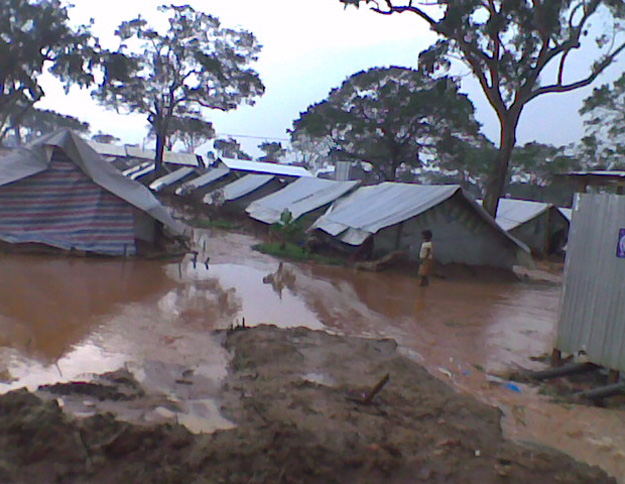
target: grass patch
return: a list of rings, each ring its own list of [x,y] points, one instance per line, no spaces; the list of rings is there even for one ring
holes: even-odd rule
[[[195,227],[202,228],[213,228],[229,230],[239,229],[240,225],[236,223],[229,220],[223,219],[216,219],[198,218],[191,221],[191,225]]]
[[[313,261],[320,264],[337,265],[344,265],[344,260],[334,257],[330,257],[311,253],[306,249],[292,243],[286,243],[283,248],[279,242],[269,242],[255,245],[253,248],[258,251],[267,254],[286,259],[298,261]]]

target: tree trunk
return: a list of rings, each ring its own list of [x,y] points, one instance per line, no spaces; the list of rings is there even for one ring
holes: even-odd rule
[[[155,171],[158,176],[162,176],[163,172],[163,162],[165,147],[165,138],[159,128],[156,134],[156,146],[155,167]]]
[[[489,178],[483,204],[486,211],[494,217],[496,216],[499,200],[502,197],[509,178],[508,171],[509,164],[516,141],[516,131],[520,115],[520,110],[517,112],[506,111],[505,117],[500,117],[500,144],[495,165]]]

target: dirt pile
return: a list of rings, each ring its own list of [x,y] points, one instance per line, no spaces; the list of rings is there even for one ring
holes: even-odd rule
[[[55,401],[45,402],[24,390],[0,396],[0,483],[108,483],[131,482],[168,483],[436,483],[615,483],[598,469],[588,467],[558,453],[518,446],[502,438],[499,411],[455,392],[400,353],[392,340],[371,340],[332,335],[301,328],[286,330],[266,326],[222,333],[224,344],[233,354],[231,373],[223,383],[221,407],[223,414],[238,424],[234,429],[195,436],[179,425],[138,426],[116,421],[110,414],[76,420],[64,414]],[[388,372],[391,379],[368,405],[347,397],[359,393],[358,388],[370,388]]]

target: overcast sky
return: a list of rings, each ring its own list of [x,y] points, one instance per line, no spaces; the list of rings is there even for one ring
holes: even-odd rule
[[[263,47],[255,67],[266,86],[266,93],[253,107],[244,106],[230,113],[208,112],[206,117],[213,122],[219,136],[236,135],[246,151],[257,156],[256,146],[264,140],[285,141],[288,137],[286,130],[291,127],[294,119],[311,104],[323,100],[331,89],[357,71],[371,67],[394,65],[416,67],[418,53],[434,41],[436,37],[413,15],[382,16],[365,9],[345,8],[336,0],[190,0],[185,3],[219,17],[224,26],[242,28],[253,32]],[[583,133],[582,123],[577,112],[583,99],[592,91],[588,88],[577,92],[543,97],[535,100],[524,111],[518,131],[518,142],[538,141],[558,146],[579,140]],[[147,132],[145,115],[124,116],[106,110],[90,99],[88,91],[73,88],[68,96],[54,79],[46,75],[43,82],[47,97],[37,106],[74,116],[90,123],[94,133],[100,131],[117,136],[127,143],[142,143]],[[77,23],[87,23],[90,18],[94,19],[93,31],[105,47],[116,48],[118,43],[112,33],[121,21],[133,18],[139,13],[148,19],[157,15],[156,7],[166,2],[154,0],[133,1],[127,0],[73,0],[70,18]],[[484,133],[496,143],[498,136],[498,124],[482,93],[471,77],[467,76],[463,86],[478,110],[478,118],[484,125]],[[622,61],[607,73],[606,79],[615,77],[624,65]],[[585,56],[579,55],[580,69]]]

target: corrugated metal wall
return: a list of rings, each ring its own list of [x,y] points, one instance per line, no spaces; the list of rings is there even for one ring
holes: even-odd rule
[[[579,194],[574,209],[569,237],[564,287],[555,347],[564,352],[573,354],[582,349],[586,351],[590,361],[615,370],[625,371],[625,257],[619,257],[619,238],[623,236],[625,225],[625,196],[606,194]]]

